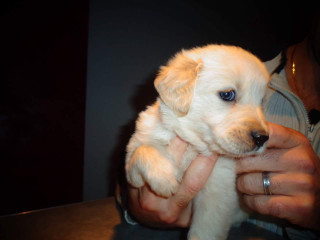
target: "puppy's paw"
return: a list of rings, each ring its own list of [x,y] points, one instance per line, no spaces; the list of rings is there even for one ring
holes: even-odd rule
[[[172,170],[167,170],[169,171],[151,171],[149,172],[147,177],[147,181],[153,191],[157,194],[164,197],[169,197],[176,193],[178,189],[179,185]]]
[[[138,166],[135,164],[131,164],[126,166],[126,174],[127,180],[132,186],[136,188],[140,188],[140,187],[144,186],[145,182],[145,181]]]
[[[127,181],[133,186],[138,188],[143,186],[146,182],[150,186],[153,191],[157,194],[164,197],[169,197],[177,191],[179,184],[176,179],[177,174],[177,170],[171,161],[160,154],[157,149],[150,146],[143,145],[137,148],[130,160],[126,165]]]

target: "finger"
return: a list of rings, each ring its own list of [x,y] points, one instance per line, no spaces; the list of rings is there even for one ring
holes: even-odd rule
[[[277,124],[271,123],[269,121],[268,125],[269,129],[269,139],[267,143],[267,148],[282,148],[286,149],[293,148],[301,144],[309,144],[309,142],[305,136],[298,132],[294,130]]]
[[[294,197],[288,196],[281,196],[273,195],[275,196],[255,195],[253,196],[245,195],[243,197],[243,202],[251,209],[261,214],[266,215],[270,215],[279,218],[283,218],[288,220],[295,224],[299,224],[302,225],[306,224],[312,214],[315,202],[313,197],[310,195],[303,195]]]
[[[185,214],[184,213],[187,209],[180,215],[173,215],[169,207],[170,198],[163,198],[154,194],[148,185],[138,189],[136,188],[129,188],[130,195],[129,199],[130,203],[128,206],[130,211],[136,219],[140,222],[150,226],[158,228],[177,227],[185,227],[189,226],[191,219],[191,210]]]
[[[168,199],[159,197],[146,185],[139,189],[139,194],[140,208],[152,218],[157,218],[159,222],[163,222],[166,224],[173,224],[179,226],[187,226],[190,224],[191,214],[191,206],[190,202],[203,187],[211,173],[214,166],[218,158],[218,156],[214,154],[208,157],[200,155],[193,160],[187,170],[184,176],[177,193]]]
[[[149,212],[158,213],[162,210],[166,211],[167,210],[168,200],[167,198],[164,198],[157,195],[152,191],[148,185],[146,185],[141,188],[139,188],[139,199],[140,205],[142,209]]]
[[[268,143],[268,147],[265,152],[261,154],[240,159],[237,162],[237,173],[240,173],[256,171],[278,171],[299,170],[308,171],[313,170],[314,161],[310,161],[310,155],[313,151],[309,142],[308,139],[301,134],[293,130],[276,124],[268,123],[269,127],[270,137]]]
[[[142,212],[145,216],[143,221],[148,220],[147,225],[158,227],[189,227],[191,222],[192,210],[192,205],[190,201],[187,206],[183,207],[175,205],[175,199],[171,198],[164,198],[157,195],[151,190],[149,186],[146,185],[138,190],[138,196],[140,204],[140,216]]]
[[[315,165],[314,161],[310,157],[312,153],[312,148],[307,148],[297,147],[289,150],[287,149],[268,149],[263,153],[259,155],[246,157],[239,159],[236,163],[236,170],[238,174],[249,172],[261,172],[263,171],[274,172],[297,171],[310,172],[314,171]]]
[[[268,171],[270,172],[283,171],[287,169],[287,164],[283,163],[279,161],[279,156],[283,156],[286,150],[278,149],[267,149],[265,152],[259,155],[250,156],[236,160],[236,170],[238,174],[249,172],[257,172]]]
[[[179,189],[177,193],[172,198],[171,204],[175,206],[175,211],[179,212],[182,209],[186,207],[189,203],[204,186],[211,173],[218,158],[218,156],[213,154],[209,157],[204,156],[200,155],[192,161],[184,176]]]
[[[147,205],[145,203],[141,204],[141,200],[140,195],[141,191],[137,188],[129,187],[129,196],[128,200],[129,202],[128,207],[130,212],[138,221],[147,225],[157,227],[161,227],[162,225],[160,221],[159,220],[158,215],[154,214],[155,213],[151,211],[151,212],[145,209]]]
[[[311,175],[302,173],[269,173],[270,185],[270,190],[272,194],[280,195],[293,196],[301,194],[310,193],[314,191],[315,185],[313,177]],[[263,182],[262,177],[262,173],[251,173],[247,174],[240,175],[237,179],[237,189],[242,193],[249,195],[263,195],[264,193]]]

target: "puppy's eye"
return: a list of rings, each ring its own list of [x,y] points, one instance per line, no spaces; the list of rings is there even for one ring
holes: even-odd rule
[[[231,91],[221,92],[219,93],[221,98],[223,99],[221,100],[228,101],[234,101],[235,99],[236,94],[234,90],[229,90]]]

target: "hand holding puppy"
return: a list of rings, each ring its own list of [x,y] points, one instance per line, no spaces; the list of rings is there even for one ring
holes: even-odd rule
[[[244,203],[251,209],[258,213],[286,219],[292,223],[307,228],[320,229],[320,160],[313,150],[307,138],[303,135],[291,129],[275,124],[269,123],[270,138],[267,146],[267,150],[261,155],[241,159],[237,163],[237,172],[239,176],[237,180],[237,188],[241,192]],[[273,195],[264,195],[261,173],[265,171],[269,172],[270,182],[270,190]]]
[[[301,134],[291,129],[286,128],[276,124],[268,123],[270,132],[270,138],[268,144],[268,148],[264,154],[258,156],[243,158],[237,162],[237,171],[239,175],[237,179],[237,187],[242,196],[244,203],[251,209],[261,214],[287,219],[292,223],[308,228],[315,229],[319,228],[320,224],[320,161],[310,145],[308,139]],[[192,210],[191,201],[204,185],[216,163],[218,156],[215,155],[209,158],[202,156],[198,156],[190,165],[176,194],[169,198],[163,198],[155,195],[147,185],[140,189],[130,188],[129,192],[130,202],[130,210],[138,220],[152,226],[163,227],[186,227],[190,225]],[[174,152],[175,157],[178,159],[182,156],[188,145],[179,138],[175,138],[168,147],[170,152]],[[270,172],[271,189],[272,195],[264,195],[261,173],[264,171]]]
[[[213,155],[208,158],[200,155],[195,159],[193,160],[186,172],[176,194],[168,198],[164,198],[157,195],[146,185],[139,189],[129,187],[129,207],[132,214],[141,222],[153,227],[188,227],[190,224],[192,212],[192,200],[201,189],[202,189],[211,173],[218,158],[218,155]],[[177,137],[173,139],[168,147],[168,151],[172,153],[172,154],[178,162],[186,150],[188,144]]]

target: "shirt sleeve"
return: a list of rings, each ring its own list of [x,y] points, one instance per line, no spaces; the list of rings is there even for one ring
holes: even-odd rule
[[[138,225],[138,223],[130,214],[130,213],[127,208],[127,193],[121,188],[119,184],[117,184],[115,197],[116,199],[116,201],[120,209],[120,213],[121,213],[123,218],[126,222],[127,224],[132,225]]]

